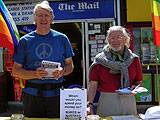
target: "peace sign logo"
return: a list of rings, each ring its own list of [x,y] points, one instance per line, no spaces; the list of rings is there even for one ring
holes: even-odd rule
[[[40,59],[45,59],[51,56],[53,49],[51,45],[47,43],[43,43],[39,44],[36,48],[36,56]]]

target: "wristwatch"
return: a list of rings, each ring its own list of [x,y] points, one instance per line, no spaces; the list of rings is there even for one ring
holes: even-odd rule
[[[88,106],[93,106],[94,104],[92,102],[88,102],[87,105]]]

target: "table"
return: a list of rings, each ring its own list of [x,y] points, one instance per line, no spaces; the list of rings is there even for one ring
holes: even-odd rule
[[[111,116],[102,118],[99,120],[142,120],[140,119],[136,116],[131,115],[127,115],[125,116]],[[25,117],[25,120],[61,120],[58,118],[29,118]],[[11,120],[10,117],[0,117],[0,120]]]
[[[61,120],[58,118],[26,118],[25,116],[25,120]],[[10,117],[0,117],[0,120],[11,120]]]

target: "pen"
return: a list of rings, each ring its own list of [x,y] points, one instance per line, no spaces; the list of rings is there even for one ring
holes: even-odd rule
[[[133,89],[137,89],[141,84],[139,84]]]
[[[131,91],[134,92],[132,91],[136,92],[136,89],[142,84],[139,84]]]

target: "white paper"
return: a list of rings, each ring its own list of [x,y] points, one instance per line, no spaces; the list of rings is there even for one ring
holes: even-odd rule
[[[115,91],[117,92],[125,94],[130,94],[131,92],[132,91],[128,88],[121,88],[123,89],[119,89]]]
[[[97,48],[97,44],[91,44],[91,49]]]
[[[55,76],[52,75],[52,73],[57,70],[62,70],[61,63],[57,62],[55,62],[43,60],[41,63],[41,65],[44,69],[44,70],[48,72],[48,74],[45,78],[44,76],[44,79],[51,79]]]
[[[71,119],[76,120],[85,120],[85,118],[87,115],[87,93],[86,89],[81,89],[75,88],[77,89],[61,89],[60,92],[60,120],[67,120]]]
[[[92,53],[97,53],[97,49],[93,49],[92,47],[91,52]]]
[[[160,120],[160,106],[153,106],[151,107],[146,110],[144,117],[144,120]]]
[[[104,41],[102,40],[97,40],[97,43],[104,43]]]
[[[148,92],[148,90],[146,88],[142,87],[138,87],[133,90],[132,91],[133,93],[137,93]]]
[[[97,41],[95,40],[90,40],[89,39],[88,44],[97,44]]]
[[[148,90],[147,89],[143,87],[138,86],[136,87],[132,90],[129,88],[124,88],[116,90],[116,92],[118,92],[124,94],[137,93],[147,92]]]

